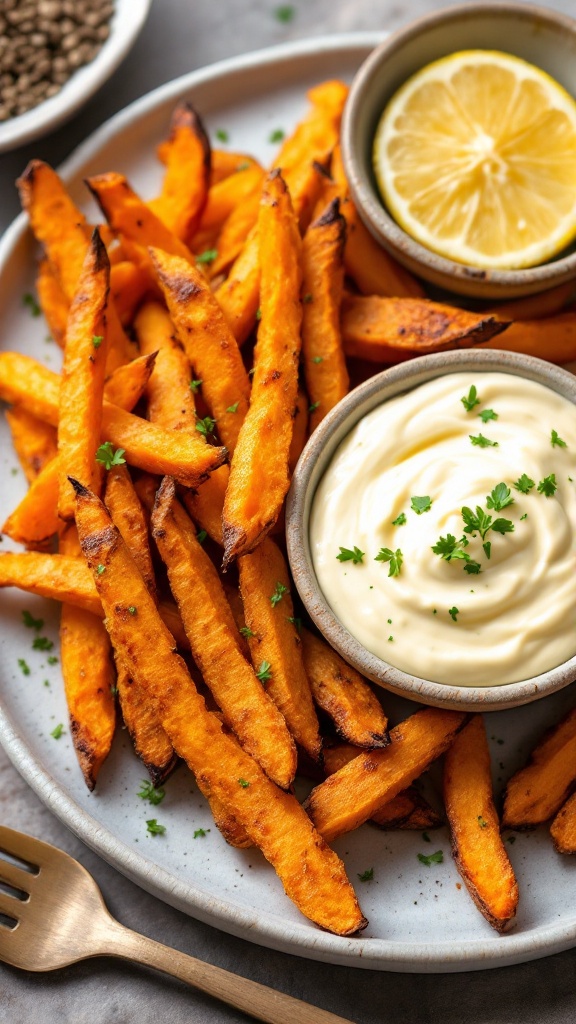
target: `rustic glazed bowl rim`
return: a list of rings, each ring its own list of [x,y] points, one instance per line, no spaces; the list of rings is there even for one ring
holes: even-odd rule
[[[478,296],[485,285],[487,297],[494,297],[500,288],[505,295],[536,293],[576,277],[576,251],[533,267],[514,270],[488,270],[460,263],[433,251],[414,239],[388,213],[373,184],[362,152],[372,147],[372,138],[362,146],[357,146],[355,125],[361,108],[367,103],[382,64],[417,37],[441,26],[449,32],[451,24],[467,20],[471,22],[488,14],[495,19],[508,19],[512,18],[546,24],[576,38],[576,20],[557,11],[527,3],[481,0],[442,9],[423,16],[390,35],[368,57],[353,80],[342,120],[341,140],[343,161],[352,196],[362,219],[381,244],[400,260],[405,256],[410,269],[428,279],[444,278],[444,286],[449,288],[451,278],[455,289],[464,295],[466,282],[470,284],[470,293]],[[502,46],[508,52],[515,53],[514,44]]]
[[[286,517],[286,533],[288,556],[295,583],[306,610],[327,641],[351,665],[368,678],[397,694],[429,705],[460,710],[479,711],[501,710],[525,704],[559,690],[576,679],[576,655],[546,672],[509,684],[472,687],[444,684],[414,676],[395,667],[368,651],[336,617],[322,591],[313,568],[309,536],[310,511],[316,489],[338,446],[359,420],[382,403],[439,376],[468,371],[510,373],[547,386],[576,405],[576,378],[567,371],[540,359],[517,353],[492,349],[488,350],[460,350],[423,356],[383,371],[353,390],[324,418],[307,443],[295,470],[288,497]]]

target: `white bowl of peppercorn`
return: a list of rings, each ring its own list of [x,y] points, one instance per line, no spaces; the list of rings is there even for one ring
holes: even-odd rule
[[[11,150],[53,130],[73,115],[111,75],[129,51],[143,25],[152,0],[0,0],[0,152]]]

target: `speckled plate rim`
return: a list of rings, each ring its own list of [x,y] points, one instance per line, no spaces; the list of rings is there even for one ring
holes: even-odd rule
[[[111,865],[148,892],[185,913],[236,936],[287,953],[348,967],[411,973],[437,973],[475,970],[519,964],[568,949],[576,945],[576,918],[561,925],[544,927],[527,934],[511,934],[500,940],[481,938],[467,942],[412,943],[391,942],[381,939],[345,939],[317,930],[312,931],[304,921],[301,927],[284,922],[279,926],[273,914],[251,912],[178,880],[159,865],[133,851],[100,824],[60,787],[27,746],[10,716],[0,706],[0,742],[16,769],[48,808],[85,843]],[[188,74],[159,88],[123,110],[94,133],[60,169],[64,178],[71,178],[104,144],[169,99],[176,99],[193,88],[229,75],[269,66],[272,74],[278,63],[306,59],[313,61],[320,52],[349,57],[356,52],[359,62],[383,39],[383,33],[349,33],[294,42],[228,60]],[[27,218],[21,214],[6,232],[0,245],[0,277],[5,271],[10,255],[27,230]]]
[[[309,535],[309,515],[316,489],[339,445],[360,419],[386,401],[444,374],[470,371],[512,373],[549,387],[576,405],[576,378],[570,373],[544,360],[519,353],[495,349],[485,350],[478,348],[432,354],[401,363],[374,376],[350,392],[323,420],[306,445],[293,476],[286,509],[286,532],[288,553],[294,581],[308,613],[328,641],[348,662],[374,682],[398,695],[430,705],[457,710],[484,712],[505,710],[538,700],[572,683],[576,678],[576,656],[549,671],[514,683],[482,687],[453,686],[424,679],[399,669],[368,651],[337,618],[321,590],[313,566]]]

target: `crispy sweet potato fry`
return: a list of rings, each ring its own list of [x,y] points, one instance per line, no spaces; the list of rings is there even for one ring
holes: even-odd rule
[[[289,485],[288,460],[293,428],[292,415],[296,400],[301,318],[300,291],[300,238],[288,192],[280,174],[275,171],[268,177],[262,200],[259,222],[260,260],[262,266],[261,295],[262,314],[254,356],[254,372],[250,408],[243,425],[232,462],[223,515],[224,566],[239,555],[251,552],[276,522]]]
[[[532,752],[527,765],[513,776],[506,786],[502,824],[503,828],[523,829],[535,827],[555,815],[569,796],[576,781],[576,709],[574,709],[556,726],[547,732]]]
[[[245,342],[255,325],[259,303],[260,269],[257,229],[253,227],[242,250],[230,270],[227,279],[218,287],[214,293],[227,323],[239,346]]]
[[[371,817],[382,806],[413,782],[430,764],[446,750],[468,717],[464,713],[428,708],[416,713],[390,731],[391,744],[383,749],[366,751],[314,789],[304,805],[316,827],[328,842],[340,835],[356,828]]]
[[[30,552],[21,553],[5,552],[0,555],[0,588],[13,586],[45,598],[50,598],[80,607],[102,618],[102,609],[96,589],[83,559],[65,555]]]
[[[105,383],[104,394],[106,401],[123,409],[128,412],[132,411],[144,394],[148,385],[150,378],[155,368],[156,351],[149,354],[140,356],[130,362],[118,367]]]
[[[110,172],[88,178],[86,184],[94,196],[111,228],[121,239],[134,261],[150,270],[148,247],[153,246],[179,257],[187,262],[194,263],[194,258],[189,249],[131,188],[125,176],[114,172]]]
[[[213,278],[227,271],[240,254],[257,222],[259,206],[261,196],[263,172],[261,172],[259,183],[251,195],[246,196],[243,201],[232,211],[224,224],[215,244],[217,251],[217,256],[209,268],[209,276]],[[231,179],[226,179],[225,184]]]
[[[12,441],[22,469],[29,483],[33,482],[46,464],[52,460],[57,454],[57,436],[54,428],[33,416],[21,407],[17,406],[5,412],[6,418],[10,429]]]
[[[110,295],[116,307],[121,323],[125,326],[131,323],[138,308],[146,296],[155,294],[157,290],[153,278],[145,269],[127,260],[123,260],[111,265],[110,274]]]
[[[477,713],[455,738],[445,757],[443,781],[444,798],[450,830],[453,856],[457,867],[476,906],[493,927],[500,932],[504,931],[515,916],[518,902],[518,885],[500,834],[498,816],[493,802],[490,758],[483,718]]]
[[[179,339],[193,368],[196,378],[202,380],[202,396],[217,426],[219,436],[230,452],[234,452],[240,430],[248,409],[250,397],[250,382],[236,342],[208,285],[200,271],[181,260],[155,248],[151,253],[154,267]]]
[[[59,474],[60,460],[55,456],[42,470],[33,482],[23,499],[9,515],[2,528],[2,532],[20,544],[37,545],[47,541],[56,534],[62,524],[58,516]]]
[[[487,342],[487,348],[499,348],[533,355],[557,363],[569,362],[576,359],[576,310],[572,309],[553,316],[527,321],[516,321],[509,325],[504,334]]]
[[[208,197],[211,157],[209,140],[199,115],[188,102],[180,102],[173,112],[168,143],[164,150],[166,170],[160,196],[149,204],[153,211],[180,240],[187,243],[197,228]]]
[[[76,753],[88,790],[93,790],[101,767],[111,748],[115,729],[116,713],[113,691],[115,675],[109,638],[101,618],[80,608],[64,604],[61,611],[60,634],[60,656],[66,698],[70,719],[70,727]],[[72,526],[65,531],[60,539],[60,553],[80,558],[81,554],[76,529]]]
[[[257,160],[252,155],[227,150],[213,149],[211,163],[210,186],[212,187],[232,174],[252,166],[260,166]]]
[[[283,788],[289,788],[296,772],[296,751],[283,718],[241,652],[237,628],[215,568],[197,540],[193,525],[176,499],[173,480],[166,478],[158,492],[152,517],[153,534],[160,553],[167,567],[171,588],[179,607],[193,654],[204,680],[243,747],[256,759],[266,773]]]
[[[196,418],[194,395],[190,386],[192,378],[189,361],[175,337],[174,327],[167,311],[157,302],[147,302],[138,312],[134,324],[141,351],[146,354],[156,352],[156,371],[149,382],[147,391],[149,419],[167,429],[194,435]]]
[[[304,663],[315,704],[331,718],[339,735],[352,744],[359,747],[385,747],[388,743],[387,718],[379,701],[363,677],[350,666],[323,640],[305,629],[301,633]]]
[[[178,760],[171,742],[164,729],[155,710],[147,698],[147,694],[129,674],[117,652],[116,656],[117,668],[117,679],[116,683],[122,716],[137,755],[142,762],[154,786],[159,786],[166,780],[176,766]]]
[[[232,736],[225,734],[216,715],[209,712],[195,688],[183,662],[173,651],[172,639],[163,626],[139,573],[100,502],[82,489],[78,496],[77,519],[82,544],[97,582],[113,644],[125,660],[130,672],[146,690],[176,750],[186,761],[205,789],[218,798],[242,825],[277,871],[288,895],[305,915],[323,927],[339,934],[353,934],[366,924],[341,862],[322,840],[294,797],[278,789],[266,776],[252,757],[240,748]],[[138,608],[137,621],[127,613],[127,598]],[[95,567],[104,563],[106,572],[98,574]]]
[[[211,473],[209,478],[196,489],[186,491],[183,495],[183,502],[194,522],[207,532],[212,539],[221,546],[223,545],[222,528],[222,514],[229,477],[229,471],[228,466],[223,466]]]
[[[202,232],[221,228],[226,220],[241,206],[246,199],[254,194],[259,194],[263,183],[264,171],[259,164],[252,162],[236,168],[235,172],[210,187],[207,202],[200,221],[199,231]]]
[[[69,310],[69,301],[62,289],[57,277],[48,260],[45,258],[40,261],[36,281],[36,287],[39,303],[47,323],[51,336],[60,348],[64,347],[66,328]]]
[[[573,794],[560,809],[553,821],[550,830],[551,835],[556,851],[562,854],[576,854],[576,794]]]
[[[67,300],[71,302],[75,293],[89,241],[90,231],[85,219],[72,201],[56,172],[42,161],[32,160],[17,183],[23,208],[29,215],[32,231],[43,247]],[[107,314],[108,340],[108,353],[107,372],[111,372],[118,366],[130,360],[135,354],[134,349],[122,327],[113,303],[109,303]]]
[[[114,523],[126,543],[151,595],[156,599],[156,586],[148,535],[148,527],[140,500],[135,490],[128,469],[124,464],[110,468],[106,475],[105,490],[105,502]]]
[[[293,413],[293,429],[289,452],[289,472],[291,478],[297,463],[304,448],[308,437],[309,403],[308,396],[302,387],[298,387],[296,402]]]
[[[302,248],[303,282],[302,286],[303,300],[302,342],[304,373],[311,407],[310,426],[311,433],[335,404],[347,394],[350,385],[344,355],[340,325],[340,308],[342,300],[344,280],[343,254],[345,241],[346,223],[339,211],[339,200],[335,199],[308,229],[305,235]]]
[[[60,468],[58,514],[64,520],[72,520],[74,515],[75,497],[68,481],[68,472],[95,492],[100,493],[102,468],[95,458],[100,439],[107,347],[106,311],[108,298],[110,269],[106,250],[96,229],[88,249],[70,310],[67,326],[60,389],[58,429],[58,451]]]
[[[385,298],[378,296],[357,296],[346,293],[342,306],[341,328],[346,355],[377,362],[396,363],[416,355],[485,343],[508,328],[508,324],[491,316],[477,314],[424,299],[408,298]],[[502,347],[499,343],[493,347]]]
[[[497,304],[492,307],[489,312],[507,321],[529,321],[551,316],[560,312],[575,295],[575,286],[572,280],[537,294]]]
[[[326,163],[338,141],[341,117],[348,93],[348,88],[343,82],[336,80],[329,80],[314,87],[308,91],[307,96],[311,106],[304,119],[299,123],[294,131],[283,143],[274,161],[273,166],[282,170],[283,176],[302,164],[316,161],[322,164]]]
[[[361,292],[365,295],[400,297],[423,297],[425,293],[419,282],[377,243],[363,223],[351,198],[342,163],[339,144],[334,150],[331,166],[331,172],[334,179],[337,193],[341,201],[341,212],[346,221],[347,230],[344,260],[347,274],[351,277]]]
[[[238,559],[240,586],[246,624],[250,630],[249,643],[253,664],[259,670],[265,665],[269,665],[270,678],[266,682],[266,690],[283,715],[293,737],[314,761],[320,758],[321,746],[318,722],[304,665],[300,638],[294,622],[294,611],[290,590],[290,577],[286,563],[278,547],[270,538],[266,538],[253,552]]]

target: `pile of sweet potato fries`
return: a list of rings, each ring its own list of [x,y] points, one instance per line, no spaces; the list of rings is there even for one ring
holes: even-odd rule
[[[426,707],[390,730],[381,704],[366,681],[295,615],[290,575],[282,548],[283,506],[292,471],[309,434],[333,406],[377,365],[423,353],[482,343],[565,361],[576,357],[576,312],[567,308],[571,287],[480,313],[430,302],[420,284],[375,244],[351,202],[339,152],[339,128],[347,87],[333,80],[310,90],[310,108],[267,171],[248,155],[211,150],[199,116],[187,103],[179,104],[158,154],[165,168],[161,194],[149,202],[139,197],[121,173],[102,173],[86,181],[106,220],[96,228],[88,225],[53,169],[33,160],[17,184],[41,253],[37,282],[38,300],[64,359],[60,376],[23,353],[0,353],[0,390],[18,457],[31,487],[2,529],[27,550],[0,554],[0,583],[61,601],[61,663],[75,749],[90,790],[112,745],[118,709],[155,786],[164,781],[180,758],[188,764],[227,842],[240,847],[257,845],[276,870],[288,895],[311,921],[339,935],[353,935],[367,924],[342,862],[326,843],[370,820],[382,828],[432,829],[444,822],[412,783],[444,753],[444,801],[457,866],[481,912],[500,931],[515,915],[519,889],[502,839],[492,793],[487,739],[482,717]],[[508,782],[502,823],[509,828],[532,827],[553,817],[552,833],[558,852],[576,853],[576,757],[576,710],[535,749],[531,763]],[[303,807],[292,793],[298,765],[318,782]]]

